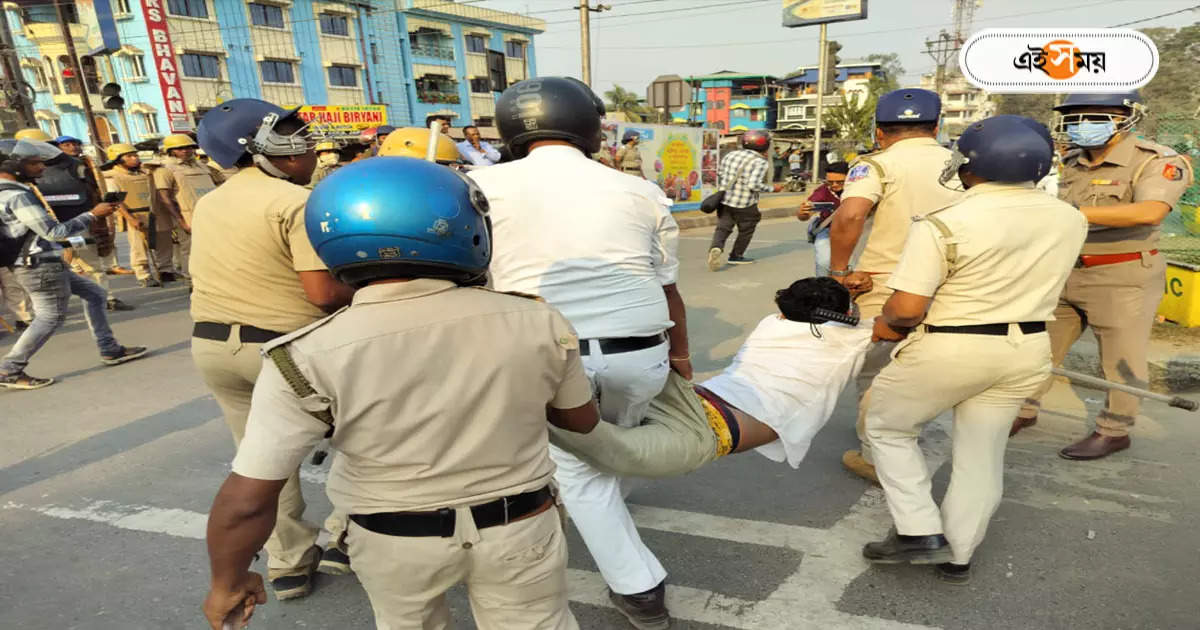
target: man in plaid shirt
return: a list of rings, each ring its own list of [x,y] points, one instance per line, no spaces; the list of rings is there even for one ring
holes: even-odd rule
[[[741,149],[727,155],[721,160],[718,176],[725,194],[721,204],[717,211],[718,221],[707,260],[710,271],[716,271],[721,268],[724,245],[736,226],[738,233],[728,259],[729,264],[751,264],[753,260],[744,256],[761,217],[757,204],[760,192],[778,192],[782,186],[766,184],[765,179],[770,165],[767,155],[770,145],[770,134],[762,130],[752,130],[744,133],[741,138]]]
[[[93,281],[71,272],[63,260],[58,241],[88,231],[93,221],[104,219],[116,210],[116,204],[102,203],[64,223],[59,223],[50,213],[32,184],[45,170],[44,160],[56,156],[60,151],[49,144],[22,140],[17,142],[8,156],[0,156],[0,236],[19,244],[20,250],[12,269],[18,282],[30,296],[34,310],[33,321],[0,363],[0,389],[36,389],[52,384],[54,379],[30,377],[24,371],[33,355],[45,344],[66,318],[68,301],[73,293],[85,301],[85,318],[98,345],[103,363],[113,366],[143,356],[148,350],[144,347],[125,347],[117,342],[107,321],[106,308],[107,292]]]

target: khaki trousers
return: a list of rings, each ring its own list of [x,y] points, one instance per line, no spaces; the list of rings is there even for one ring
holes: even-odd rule
[[[244,435],[254,386],[262,366],[260,351],[262,344],[239,342],[240,328],[235,325],[228,340],[218,341],[196,338],[192,338],[192,353],[194,362],[222,410],[226,423],[232,432],[235,443],[239,445]],[[269,555],[268,570],[270,579],[298,573],[312,561],[310,550],[317,540],[319,529],[302,518],[307,505],[303,498],[297,469],[288,480],[280,493],[275,527],[265,546]],[[342,528],[330,531],[335,541],[340,537]],[[337,526],[335,521],[327,524]]]
[[[1022,401],[1044,381],[1050,370],[1050,339],[1046,333],[1025,335],[1013,324],[1007,336],[971,335],[915,332],[897,345],[893,360],[874,380],[866,421],[867,436],[873,449],[875,466],[899,535],[926,535],[944,533],[952,547],[955,563],[967,563],[983,538],[990,520],[1002,498],[1004,453],[1012,420]],[[940,511],[931,494],[931,476],[917,440],[923,426],[946,409],[953,409],[952,474]]]
[[[1060,365],[1071,347],[1087,327],[1091,327],[1098,341],[1102,371],[1106,379],[1140,388],[1148,387],[1147,349],[1150,333],[1163,292],[1166,264],[1161,254],[1150,255],[1147,251],[1141,260],[1072,270],[1055,311],[1055,320],[1048,322],[1054,366]],[[1126,393],[1109,391],[1105,406],[1096,417],[1096,431],[1105,436],[1118,437],[1128,435],[1140,410],[1140,398]],[[1027,418],[1037,416],[1041,399],[1054,383],[1052,374],[1024,404],[1019,415]]]
[[[146,280],[152,276],[148,238],[148,234],[137,229],[131,225],[126,231],[130,252],[131,266],[135,273],[138,280]],[[155,245],[153,255],[155,268],[160,273],[173,271],[172,254],[171,226],[170,221],[160,221],[156,219],[155,224],[156,232],[155,237]],[[149,211],[134,211],[132,214],[149,227]]]
[[[104,289],[106,293],[110,290],[108,277],[106,272],[108,268],[99,253],[96,245],[91,244],[84,247],[71,249],[72,255],[71,267],[78,272],[90,278]]]
[[[190,277],[189,268],[189,263],[191,247],[191,235],[185,231],[178,225],[174,225],[174,233],[178,241],[174,246],[174,250],[172,260],[175,271],[186,277]],[[189,227],[192,225],[193,212],[189,211],[181,211],[182,214]]]
[[[33,318],[31,311],[32,305],[28,294],[18,281],[11,268],[7,267],[0,267],[0,296],[3,300],[3,304],[22,322],[31,323]]]
[[[506,525],[477,529],[468,508],[457,508],[455,534],[450,537],[400,537],[374,533],[350,522],[347,539],[351,563],[371,602],[378,630],[442,630],[450,627],[450,616],[444,593],[455,585],[464,582],[477,627],[481,630],[577,630],[578,625],[568,607],[566,571],[567,549],[559,510],[550,509],[535,516]]]
[[[871,344],[864,357],[863,365],[855,380],[859,399],[856,422],[856,433],[860,443],[860,451],[864,461],[874,464],[871,446],[866,436],[865,422],[867,410],[870,404],[870,391],[873,381],[880,372],[891,360],[891,355],[896,343],[887,341],[878,341]],[[873,290],[856,297],[855,302],[859,309],[862,322],[873,322],[875,318],[882,314],[883,306],[894,291],[885,285],[891,274],[872,274]]]

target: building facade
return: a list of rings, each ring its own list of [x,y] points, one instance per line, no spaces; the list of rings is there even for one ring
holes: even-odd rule
[[[779,82],[783,88],[776,97],[778,109],[776,129],[810,133],[816,127],[818,66],[800,66]],[[856,98],[865,100],[868,96],[869,84],[872,77],[881,76],[883,67],[878,62],[848,61],[837,66],[838,75],[835,81],[836,93],[824,96],[822,104],[826,110],[840,103],[842,98]]]
[[[955,140],[970,123],[986,118],[994,114],[995,104],[988,93],[972,85],[960,74],[954,73],[945,78],[940,94],[942,105],[942,126],[947,140]],[[936,91],[936,74],[922,75],[920,87],[927,90]]]
[[[427,114],[449,114],[457,125],[491,125],[497,95],[510,84],[536,75],[534,35],[544,31],[544,20],[445,0],[109,0],[120,44],[118,49],[95,49],[95,14],[104,2],[79,2],[63,5],[102,143],[149,140],[191,128],[208,110],[231,98],[260,98],[284,106],[311,105],[383,105],[390,125],[424,125]],[[5,2],[3,8],[24,79],[33,89],[36,122],[51,135],[90,136],[76,80],[62,76],[70,61],[55,6]],[[111,81],[121,85],[125,113],[105,109],[100,87]]]
[[[680,111],[673,113],[672,122],[697,125],[716,129],[726,134],[739,133],[753,129],[772,129],[774,125],[774,87],[775,77],[768,75],[755,75],[724,71],[710,75],[688,77],[683,80],[691,89],[691,97],[688,104]]]

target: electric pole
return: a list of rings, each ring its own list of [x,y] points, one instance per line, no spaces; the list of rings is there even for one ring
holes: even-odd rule
[[[94,145],[101,150],[103,156],[103,150],[110,142],[111,138],[104,138],[100,136],[90,101],[90,96],[77,55],[72,35],[61,4],[56,4],[56,9],[61,31],[65,41],[70,68],[74,74],[81,98],[81,105],[88,123],[88,127]]]
[[[14,44],[9,24],[7,19],[2,19],[0,23],[0,63],[2,63],[5,82],[5,87],[4,91],[9,97],[8,105],[15,109],[15,113],[19,121],[20,128],[38,127],[33,113],[32,100],[20,68],[20,64]]]
[[[958,52],[960,44],[954,36],[942,30],[935,40],[925,39],[926,53],[935,61],[935,92],[941,97],[942,91],[946,76],[946,68],[948,63]]]
[[[823,106],[824,100],[823,95],[826,87],[827,57],[827,23],[820,24],[816,114],[814,137],[813,161],[811,177],[814,184],[820,181],[819,171],[820,163],[821,140],[823,121]]]
[[[580,4],[576,7],[580,12],[581,46],[582,72],[582,81],[590,87],[592,83],[591,74],[590,18],[590,12],[600,12],[609,10],[613,7],[607,5],[599,4],[595,7],[589,7],[589,0],[580,0]]]

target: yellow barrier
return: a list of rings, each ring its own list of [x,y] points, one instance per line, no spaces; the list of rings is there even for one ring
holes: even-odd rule
[[[1186,327],[1200,327],[1200,268],[1178,263],[1168,263],[1163,298],[1158,309],[1158,314],[1168,320]]]

